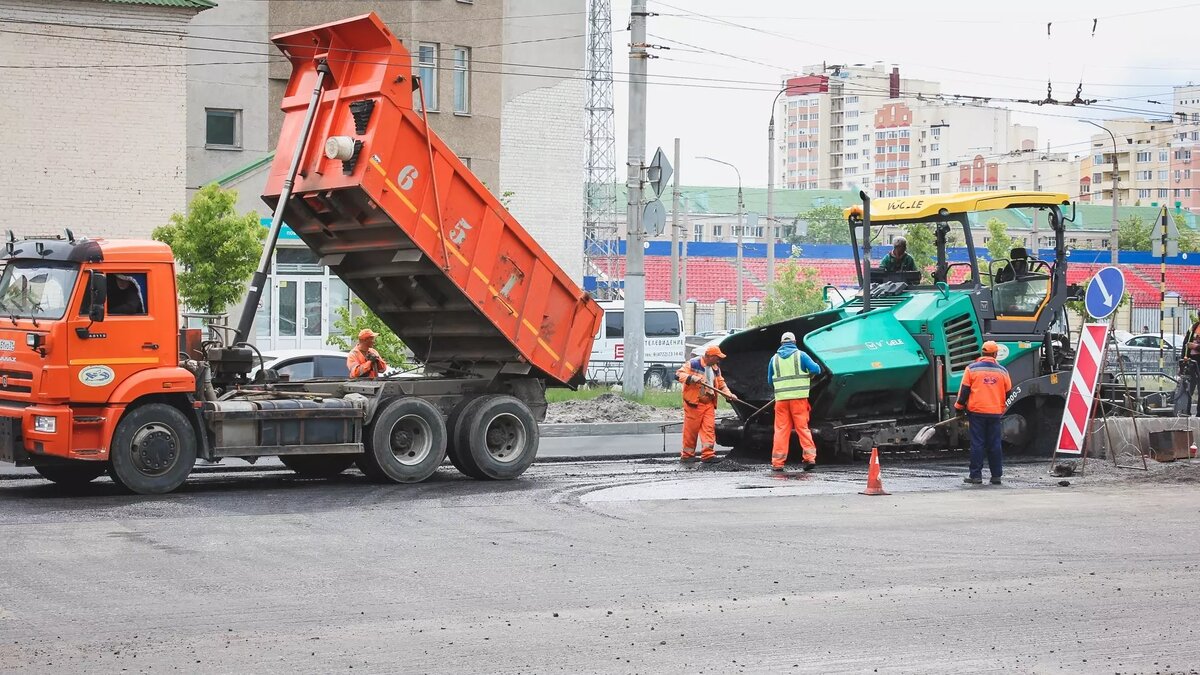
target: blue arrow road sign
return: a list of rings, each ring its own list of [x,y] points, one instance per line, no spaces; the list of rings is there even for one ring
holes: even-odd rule
[[[1125,289],[1125,282],[1123,273],[1118,267],[1108,266],[1099,270],[1088,285],[1085,297],[1085,306],[1089,315],[1096,319],[1102,319],[1113,313],[1119,305]]]

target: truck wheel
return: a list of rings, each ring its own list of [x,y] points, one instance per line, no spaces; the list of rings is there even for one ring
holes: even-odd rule
[[[669,379],[666,370],[661,368],[655,367],[646,372],[644,379],[644,383],[647,388],[660,389],[666,389],[669,385]]]
[[[331,478],[340,474],[354,463],[356,455],[350,454],[318,454],[314,455],[280,455],[279,460],[301,478],[310,478],[314,479]]]
[[[185,482],[196,460],[196,440],[193,429],[184,415],[176,409],[164,404],[150,403],[127,412],[117,425],[110,452],[111,468],[110,476],[122,487],[138,494],[163,494],[173,491]]]
[[[393,400],[378,413],[367,434],[369,442],[363,455],[358,458],[359,466],[367,476],[375,480],[408,483],[424,481],[432,475],[446,457],[446,427],[439,410],[427,401],[412,396]]]
[[[447,455],[455,468],[464,475],[476,479],[485,479],[486,477],[475,462],[469,450],[469,441],[466,421],[482,401],[489,397],[484,396],[465,400],[459,403],[451,413],[447,421],[448,437]]]
[[[35,470],[43,477],[55,483],[66,486],[77,486],[85,484],[104,474],[107,468],[107,464],[103,462],[92,462],[72,461],[68,463],[41,465],[35,465]]]
[[[535,458],[539,442],[539,430],[531,412],[524,402],[512,396],[489,396],[482,399],[464,417],[465,431],[470,458],[484,478],[501,480],[517,478],[528,468]]]

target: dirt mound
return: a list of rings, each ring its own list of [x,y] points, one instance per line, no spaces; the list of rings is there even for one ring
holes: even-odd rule
[[[1149,471],[1131,474],[1131,480],[1139,482],[1164,483],[1200,483],[1200,462],[1192,459],[1166,463],[1149,462]]]
[[[601,423],[659,421],[665,422],[682,420],[682,411],[677,408],[658,408],[634,402],[612,393],[607,393],[591,400],[578,400],[550,403],[544,423]]]

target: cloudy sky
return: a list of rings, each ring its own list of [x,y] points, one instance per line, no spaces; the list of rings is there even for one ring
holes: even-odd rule
[[[693,159],[706,154],[737,164],[746,186],[765,187],[767,178],[766,132],[771,103],[782,77],[813,63],[897,65],[903,76],[942,82],[942,93],[1005,99],[1044,99],[1049,78],[1055,100],[1071,100],[1082,79],[1082,98],[1100,100],[1092,107],[1034,106],[1005,101],[993,103],[1014,110],[1013,121],[1040,127],[1039,144],[1061,152],[1082,153],[1093,128],[1078,121],[1081,116],[1098,121],[1142,112],[1170,115],[1171,86],[1200,80],[1200,52],[1193,37],[1200,22],[1200,2],[1106,0],[1058,2],[1011,0],[1001,3],[971,3],[930,0],[907,3],[860,0],[854,3],[818,3],[794,0],[649,0],[649,42],[671,48],[652,51],[648,104],[647,159],[657,145],[671,152],[674,137],[682,138],[681,180],[686,184],[732,185],[734,176],[727,167]],[[627,139],[628,39],[629,0],[613,0],[614,62],[618,180],[624,179]]]

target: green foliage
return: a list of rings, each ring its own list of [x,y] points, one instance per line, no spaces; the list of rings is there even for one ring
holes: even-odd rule
[[[1151,251],[1151,237],[1153,230],[1153,224],[1145,221],[1138,215],[1134,214],[1118,222],[1118,245],[1120,250],[1133,251]]]
[[[750,326],[761,326],[826,309],[822,291],[824,285],[818,280],[816,270],[803,267],[802,261],[792,256],[778,271],[776,280],[769,285],[768,292],[760,314],[750,320]]]
[[[907,253],[912,256],[916,264],[917,269],[922,272],[922,277],[926,283],[931,282],[932,276],[929,270],[936,264],[937,257],[936,236],[930,225],[918,223],[906,225],[904,237],[907,243]]]
[[[993,217],[987,221],[986,226],[989,238],[987,245],[988,253],[991,261],[1007,259],[1011,256],[1011,250],[1023,244],[1020,239],[1007,235],[1007,225],[999,219]]]
[[[221,189],[215,182],[199,190],[190,203],[185,214],[172,214],[169,224],[155,229],[151,237],[170,246],[181,268],[178,277],[179,295],[185,305],[193,309],[216,315],[224,314],[228,307],[242,298],[246,290],[245,283],[256,270],[266,232],[254,211],[239,216],[235,211],[237,191]]]
[[[330,334],[326,343],[348,352],[357,344],[357,336],[362,329],[370,329],[377,334],[374,347],[390,367],[403,368],[408,366],[408,353],[402,340],[392,332],[382,320],[370,310],[361,299],[354,298],[352,302],[358,311],[352,313],[349,308],[343,307],[336,308],[337,317],[333,323],[333,327],[339,334]]]
[[[1179,233],[1178,244],[1180,253],[1191,253],[1200,252],[1200,232],[1189,226],[1185,217],[1179,213],[1175,213],[1173,217]]]
[[[848,224],[841,207],[833,205],[823,205],[811,209],[798,215],[798,219],[808,223],[806,235],[793,234],[790,240],[794,243],[848,244],[850,240]]]

